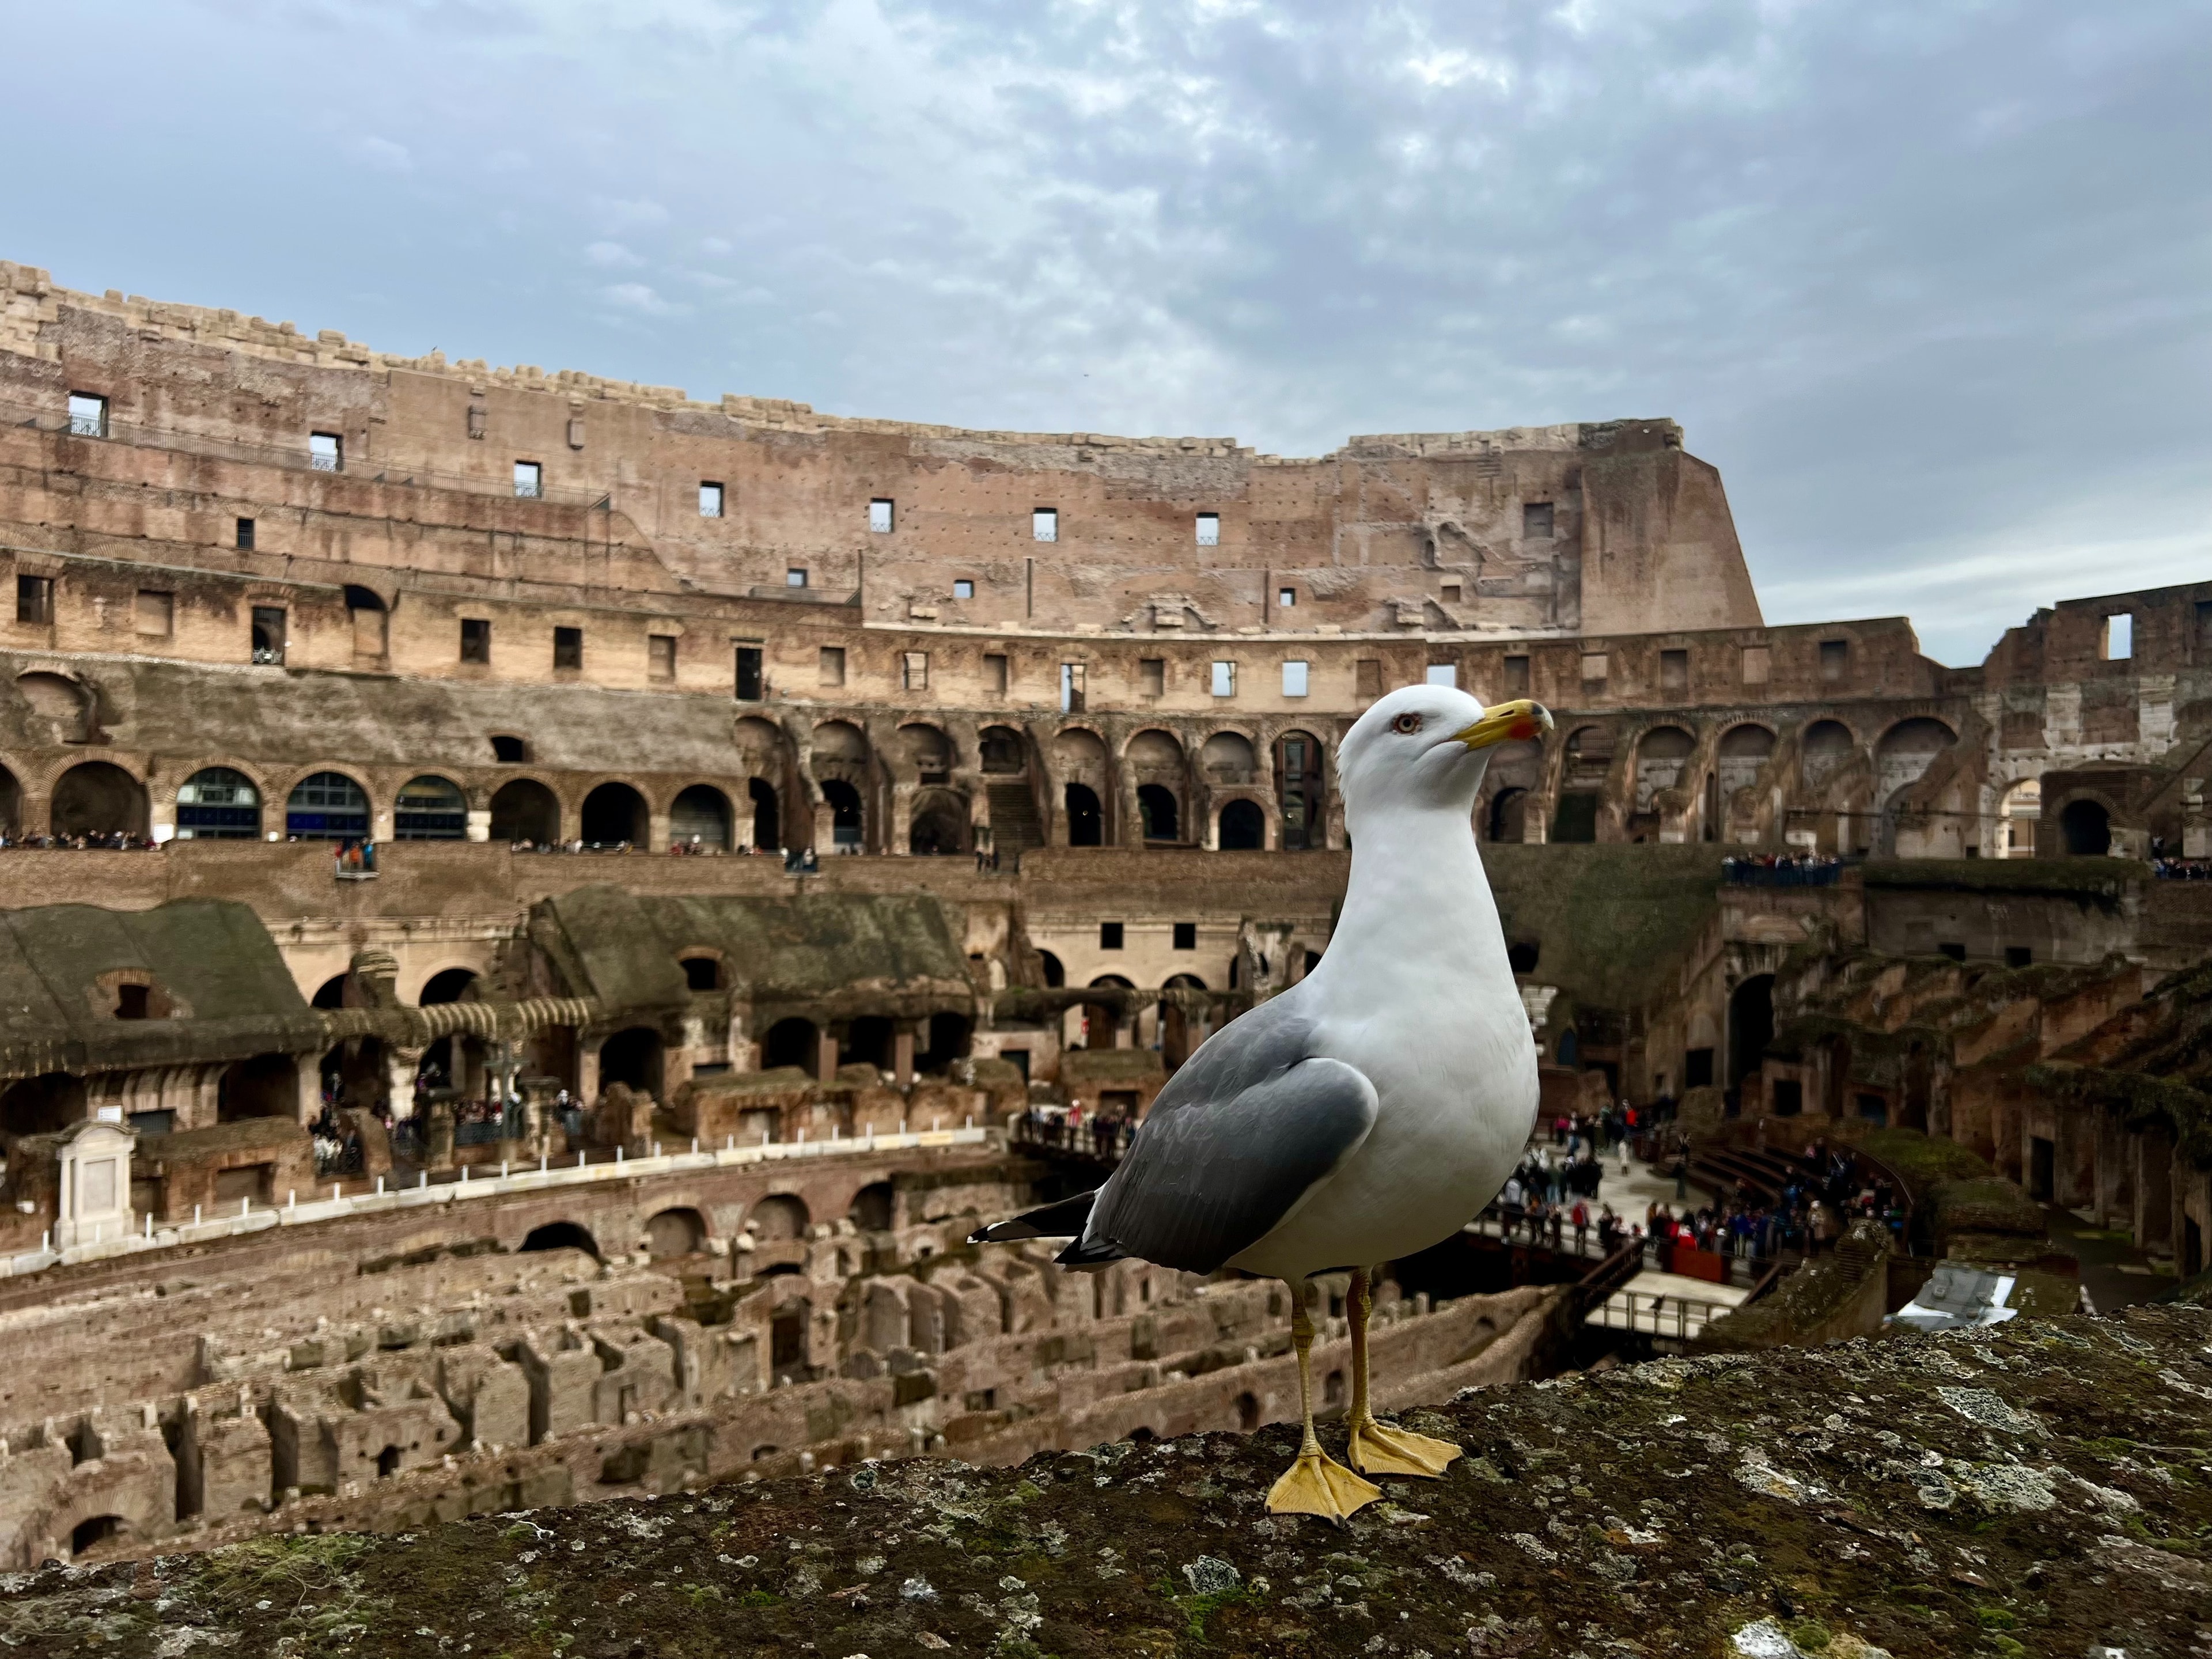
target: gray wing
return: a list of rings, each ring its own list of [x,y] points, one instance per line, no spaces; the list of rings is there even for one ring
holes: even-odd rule
[[[1081,1241],[1085,1254],[1109,1244],[1128,1255],[1185,1271],[1211,1273],[1273,1229],[1308,1192],[1364,1139],[1376,1117],[1378,1097],[1364,1074],[1340,1061],[1310,1054],[1312,1024],[1289,995],[1266,1004],[1214,1034],[1163,1090],[1120,1167],[1100,1191]]]

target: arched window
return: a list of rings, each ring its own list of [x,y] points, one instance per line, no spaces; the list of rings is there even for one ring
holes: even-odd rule
[[[398,791],[394,817],[394,834],[397,840],[460,840],[467,836],[467,803],[459,787],[448,780],[436,775],[422,775],[411,780]]]
[[[915,804],[909,830],[909,851],[915,855],[951,855],[965,852],[968,848],[968,819],[965,802],[957,795],[941,792],[922,796]]]
[[[2109,812],[2097,801],[2083,799],[2069,802],[2060,813],[2060,826],[2066,853],[2072,856],[2103,856],[2110,853],[2112,840]]]
[[[310,775],[294,788],[287,800],[287,835],[302,840],[360,841],[368,837],[370,828],[369,800],[364,790],[350,778],[337,772],[321,772]]]
[[[514,779],[502,786],[491,798],[490,839],[512,844],[526,842],[538,846],[554,844],[560,837],[560,810],[557,799],[547,787],[531,779]]]
[[[246,776],[232,768],[206,768],[192,775],[178,791],[177,839],[258,839],[261,833],[260,797],[257,787]]]
[[[1265,821],[1261,807],[1250,799],[1240,799],[1227,803],[1219,814],[1218,845],[1221,850],[1259,850],[1264,847]]]
[[[1067,844],[1071,847],[1096,847],[1103,844],[1103,815],[1097,794],[1085,784],[1070,783],[1065,787],[1065,802],[1068,836]]]
[[[718,852],[726,850],[730,842],[732,811],[728,799],[720,790],[704,784],[690,786],[678,794],[671,806],[670,838],[677,846]]]
[[[1278,739],[1275,749],[1277,788],[1282,823],[1282,846],[1293,851],[1324,845],[1325,838],[1321,742],[1307,732],[1292,731]]]
[[[858,851],[863,847],[865,829],[862,801],[857,788],[845,781],[834,779],[822,783],[823,799],[832,810],[832,842],[834,848]]]
[[[1145,783],[1138,787],[1136,793],[1145,839],[1148,842],[1172,842],[1177,839],[1179,818],[1178,805],[1175,793],[1165,786],[1157,783]]]
[[[611,848],[626,842],[635,847],[643,845],[650,830],[647,804],[635,789],[617,781],[599,785],[585,798],[580,814],[580,837],[588,844]]]

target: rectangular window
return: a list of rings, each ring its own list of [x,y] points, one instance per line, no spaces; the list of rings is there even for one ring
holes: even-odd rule
[[[1101,922],[1099,929],[1099,948],[1103,951],[1121,951],[1124,947],[1124,924],[1118,921]]]
[[[2033,964],[2033,949],[2029,946],[2008,945],[2004,948],[2004,963],[2007,969],[2021,969]]]
[[[1508,698],[1527,697],[1531,690],[1530,659],[1525,655],[1508,655],[1504,659],[1504,690]]]
[[[141,590],[136,595],[135,629],[139,636],[167,638],[173,632],[173,595],[168,592]]]
[[[1297,602],[1296,589],[1289,587],[1282,587],[1278,590],[1277,601],[1279,608],[1285,609],[1295,608]]]
[[[54,579],[36,575],[19,574],[16,579],[16,620],[20,624],[50,625],[53,620]]]
[[[1355,690],[1357,697],[1364,700],[1379,697],[1382,693],[1382,665],[1379,659],[1365,659],[1355,662]]]
[[[1458,582],[1446,582],[1440,585],[1440,601],[1446,605],[1457,605],[1462,602],[1462,585]]]
[[[1197,945],[1197,925],[1194,922],[1177,922],[1173,924],[1172,948],[1177,951],[1195,951]]]
[[[1236,665],[1233,661],[1216,660],[1211,664],[1210,685],[1211,696],[1218,698],[1232,697],[1236,690]]]
[[[894,531],[896,520],[895,500],[890,498],[875,498],[870,501],[868,526],[871,532],[889,534]]]
[[[1662,690],[1686,691],[1689,681],[1689,653],[1684,650],[1662,650],[1661,653],[1660,680]]]
[[[1032,512],[1032,526],[1033,540],[1042,543],[1055,543],[1058,538],[1058,512],[1052,508],[1036,508]]]
[[[823,687],[842,687],[846,682],[846,653],[843,647],[825,647],[819,648],[817,682]]]
[[[240,550],[254,550],[256,544],[256,521],[253,518],[240,517],[234,521],[234,546]]]
[[[459,659],[461,662],[488,665],[490,659],[491,623],[484,619],[463,619],[460,623]]]
[[[648,675],[651,679],[663,682],[672,681],[676,676],[677,638],[671,635],[648,635]]]
[[[556,670],[580,670],[583,665],[583,632],[580,628],[556,626],[553,630],[553,665]]]
[[[1164,692],[1164,659],[1140,659],[1139,664],[1139,680],[1138,690],[1140,696],[1150,697],[1160,697]]]
[[[311,468],[317,471],[336,472],[343,470],[343,438],[337,434],[314,432],[310,434],[309,450]]]
[[[719,482],[702,481],[698,491],[698,511],[702,518],[718,519],[724,517],[725,503],[725,486]]]
[[[1449,663],[1431,663],[1426,666],[1424,678],[1427,684],[1457,687],[1457,669],[1455,665]]]
[[[1609,656],[1604,653],[1583,653],[1580,660],[1581,678],[1585,687],[1602,687],[1609,676]]]
[[[974,598],[975,584],[971,579],[956,579],[953,583],[953,598],[957,600],[969,599]]]
[[[1829,683],[1841,682],[1847,677],[1849,664],[1849,644],[1846,640],[1822,641],[1819,646],[1820,676],[1822,681]]]
[[[255,665],[280,665],[284,662],[287,641],[287,612],[283,607],[254,606],[252,612],[252,660]]]
[[[100,438],[107,437],[109,430],[108,415],[109,401],[104,395],[71,392],[67,400],[70,432],[72,435]]]
[[[1218,514],[1203,513],[1196,515],[1196,544],[1201,546],[1216,546],[1219,544],[1219,533],[1220,521]]]
[[[1551,539],[1553,535],[1553,504],[1546,502],[1523,504],[1523,539]]]
[[[1309,664],[1303,660],[1285,660],[1282,665],[1282,695],[1286,698],[1307,696],[1308,693]]]
[[[735,696],[737,700],[749,702],[762,701],[763,695],[763,648],[757,646],[740,645],[735,647]]]
[[[2115,661],[2131,659],[2133,653],[2133,618],[2131,613],[2112,613],[2104,619],[2104,659]]]
[[[1060,666],[1060,696],[1061,713],[1079,713],[1085,711],[1086,704],[1086,665],[1079,663],[1063,663]]]
[[[809,577],[807,569],[801,568],[790,568],[787,569],[786,585],[788,589],[803,590],[809,586]]]
[[[1761,685],[1768,683],[1771,677],[1771,647],[1761,645],[1743,647],[1741,655],[1741,681],[1746,685]]]
[[[1008,659],[1004,653],[987,653],[983,659],[983,672],[984,688],[988,692],[1002,696],[1007,691],[1009,684]]]
[[[519,499],[538,499],[543,496],[543,469],[541,465],[533,461],[519,460],[514,463],[513,471],[514,494]]]
[[[902,653],[902,686],[908,691],[926,690],[928,687],[929,672],[929,654],[922,651]]]

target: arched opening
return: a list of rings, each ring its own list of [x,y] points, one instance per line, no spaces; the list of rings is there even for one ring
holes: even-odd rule
[[[311,1006],[316,1009],[336,1010],[344,1006],[344,994],[349,975],[342,974],[327,978],[316,990],[311,1000]]]
[[[908,761],[915,768],[919,781],[924,785],[944,782],[957,760],[951,741],[940,728],[923,724],[913,724],[900,727],[896,737]]]
[[[804,1239],[811,1224],[811,1212],[803,1200],[794,1194],[774,1194],[759,1200],[749,1216],[749,1225],[758,1243],[787,1243]]]
[[[1524,788],[1509,787],[1501,790],[1492,797],[1489,808],[1486,838],[1492,842],[1519,843],[1525,840],[1525,815],[1530,792]]]
[[[1136,795],[1144,839],[1147,842],[1171,842],[1179,838],[1179,808],[1176,795],[1168,787],[1157,783],[1139,784]]]
[[[1282,735],[1275,744],[1276,784],[1282,824],[1282,847],[1287,850],[1300,850],[1325,845],[1325,800],[1322,791],[1322,745],[1311,734],[1296,731]]]
[[[143,787],[124,769],[106,762],[89,762],[72,768],[58,781],[52,797],[51,813],[52,834],[64,836],[144,836],[149,821],[146,793]]]
[[[916,856],[954,855],[968,852],[969,817],[964,802],[957,795],[939,792],[921,797],[915,804],[909,830],[909,852]]]
[[[342,773],[326,771],[312,775],[295,786],[287,799],[286,832],[292,839],[351,842],[367,840],[370,831],[370,807],[368,794],[357,782]]]
[[[837,778],[822,783],[823,799],[832,811],[832,848],[841,851],[860,852],[865,843],[865,823],[863,806],[859,790],[850,783]]]
[[[1122,1017],[1118,1007],[1096,1003],[1085,1003],[1083,1010],[1085,1047],[1095,1050],[1115,1048]],[[1094,979],[1091,983],[1091,989],[1129,990],[1133,988],[1131,981],[1119,975],[1105,975]]]
[[[602,1091],[620,1082],[635,1091],[660,1098],[663,1048],[660,1033],[647,1027],[631,1027],[606,1038],[600,1049],[599,1073]]]
[[[696,1208],[681,1207],[661,1211],[648,1220],[646,1230],[649,1257],[656,1261],[697,1255],[703,1248],[708,1232],[703,1218]]]
[[[763,1040],[763,1069],[795,1066],[811,1073],[817,1063],[819,1040],[817,1029],[812,1021],[795,1017],[778,1021],[769,1029]]]
[[[685,976],[687,989],[693,992],[713,992],[724,988],[721,961],[714,955],[694,953],[678,958]]]
[[[672,842],[678,848],[713,853],[726,852],[731,843],[732,810],[729,799],[719,788],[696,783],[679,792],[670,806],[670,833]]]
[[[427,774],[412,779],[399,790],[394,805],[394,838],[402,841],[465,840],[467,832],[467,803],[461,789],[448,779]]]
[[[2041,811],[2041,787],[2039,777],[2021,781],[2006,792],[1999,804],[1995,856],[2010,859],[2033,858],[2037,846],[2037,829]]]
[[[644,846],[649,835],[649,813],[644,799],[635,788],[619,782],[606,782],[594,788],[585,799],[580,809],[580,836],[589,846],[612,848],[626,843],[633,847]]]
[[[82,1081],[69,1073],[55,1072],[15,1082],[0,1093],[0,1133],[10,1137],[54,1133],[83,1118],[86,1109],[86,1091]]]
[[[1249,1433],[1257,1430],[1261,1424],[1261,1408],[1257,1396],[1249,1390],[1239,1394],[1234,1402],[1239,1431]]]
[[[491,797],[489,838],[512,845],[526,842],[539,847],[552,845],[560,840],[560,808],[552,790],[532,779],[514,779],[501,786]]]
[[[338,1107],[380,1109],[386,1103],[390,1052],[381,1039],[372,1036],[345,1039],[335,1044],[323,1055],[319,1067],[323,1099]]]
[[[80,1559],[106,1545],[124,1540],[129,1534],[129,1523],[120,1516],[108,1514],[88,1518],[75,1526],[71,1531],[70,1547],[73,1559]]]
[[[1253,782],[1256,771],[1256,754],[1249,740],[1238,732],[1221,732],[1210,736],[1200,747],[1200,764],[1207,780],[1216,785],[1243,785]]]
[[[1151,1443],[1158,1438],[1156,1431],[1148,1425],[1140,1425],[1133,1428],[1125,1437],[1133,1443],[1140,1445]]]
[[[848,1217],[856,1229],[863,1232],[881,1232],[890,1231],[893,1224],[895,1191],[891,1182],[876,1182],[862,1188],[855,1196],[848,1211]]]
[[[1540,961],[1540,951],[1539,945],[1533,942],[1522,941],[1510,944],[1508,949],[1509,965],[1515,975],[1524,975],[1534,972]]]
[[[1012,775],[1022,774],[1025,769],[1024,744],[1019,733],[1003,726],[984,728],[979,738],[979,757],[981,771],[987,775]]]
[[[1225,804],[1218,817],[1218,844],[1220,850],[1261,850],[1265,845],[1265,818],[1257,803],[1241,798]]]
[[[533,1228],[526,1237],[520,1249],[525,1252],[576,1249],[598,1259],[599,1254],[593,1236],[583,1226],[569,1221],[556,1221]]]
[[[399,1471],[403,1462],[403,1449],[396,1444],[388,1444],[377,1454],[376,1461],[377,1474],[380,1479],[390,1478]]]
[[[1877,775],[1875,800],[1885,808],[1894,804],[1897,797],[1927,774],[1939,755],[1955,741],[1955,735],[1948,726],[1933,718],[1916,717],[1900,722],[1884,734],[1877,744],[1875,756]]]
[[[259,791],[251,780],[233,769],[216,767],[196,771],[179,788],[177,799],[177,838],[180,840],[205,839],[260,839],[262,818]]]
[[[1096,847],[1103,844],[1103,814],[1098,796],[1089,786],[1079,782],[1065,785],[1064,799],[1069,847]]]
[[[763,851],[771,852],[781,850],[781,817],[776,790],[762,778],[755,777],[748,781],[748,792],[752,814],[753,847]]]
[[[952,1012],[939,1012],[930,1016],[926,1030],[927,1045],[916,1057],[917,1070],[933,1073],[944,1072],[971,1051],[971,1021],[965,1016]]]
[[[478,974],[466,968],[456,967],[441,970],[426,981],[418,997],[418,1006],[428,1006],[477,1000]]]
[[[1802,744],[1802,769],[1806,783],[1816,786],[1825,781],[1849,762],[1856,744],[1849,728],[1838,720],[1825,719],[1813,722],[1806,729]]]
[[[1721,814],[1728,813],[1739,793],[1753,787],[1776,746],[1775,734],[1765,726],[1743,723],[1723,733],[1717,748],[1715,787]]]
[[[1038,954],[1044,982],[1047,988],[1063,988],[1066,984],[1066,975],[1064,965],[1055,954],[1048,951],[1039,950]]]
[[[296,1061],[291,1054],[268,1054],[234,1062],[225,1070],[218,1082],[217,1122],[226,1123],[251,1119],[296,1117],[299,1108],[299,1075]]]
[[[2065,852],[2070,856],[2105,856],[2111,851],[2112,837],[2109,812],[2102,805],[2094,800],[2083,799],[2069,802],[2060,812],[2060,829]]]
[[[895,1057],[896,1028],[892,1019],[881,1016],[858,1016],[848,1023],[846,1036],[840,1048],[840,1064],[866,1064],[881,1071],[890,1071]]]
[[[1639,815],[1657,811],[1656,795],[1676,788],[1696,743],[1689,732],[1678,726],[1660,726],[1646,733],[1637,747],[1633,811]]]
[[[356,659],[380,659],[387,654],[389,641],[389,612],[382,597],[368,587],[350,584],[344,586],[343,593],[352,631],[353,651]]]
[[[771,1317],[771,1370],[780,1381],[793,1381],[806,1367],[806,1329],[810,1311],[809,1304],[802,1299],[784,1304]]]
[[[1765,1049],[1774,1035],[1773,975],[1759,974],[1744,981],[1732,992],[1729,1003],[1728,1090],[1732,1102],[1744,1079],[1759,1072]]]

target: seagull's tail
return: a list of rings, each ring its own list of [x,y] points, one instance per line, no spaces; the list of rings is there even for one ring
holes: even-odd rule
[[[979,1230],[970,1235],[967,1242],[971,1244],[1004,1243],[1044,1237],[1075,1237],[1079,1241],[1097,1194],[1094,1190],[1030,1211],[1005,1221]]]

